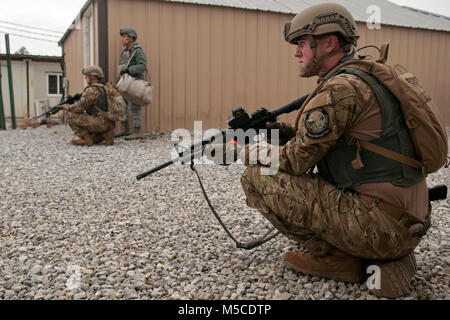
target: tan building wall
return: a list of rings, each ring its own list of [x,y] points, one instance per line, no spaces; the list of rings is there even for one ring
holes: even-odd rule
[[[145,109],[145,130],[163,131],[180,128],[192,129],[195,120],[202,120],[204,129],[212,127],[226,127],[226,121],[234,107],[242,105],[250,112],[263,105],[271,109],[283,105],[312,90],[315,85],[315,79],[299,79],[298,67],[293,55],[295,47],[284,42],[282,35],[285,22],[292,19],[292,15],[229,8],[144,0],[108,0],[109,80],[114,81],[117,76],[117,65],[122,48],[119,33],[120,29],[127,26],[137,30],[140,44],[149,58],[149,67],[155,90],[153,106]],[[450,111],[446,104],[450,99],[449,81],[447,76],[450,72],[448,53],[450,49],[450,33],[386,26],[379,30],[368,30],[365,24],[359,24],[361,38],[358,48],[368,44],[381,45],[384,41],[391,44],[390,63],[401,63],[419,77],[441,110],[446,124],[450,126]],[[82,84],[80,70],[82,66],[81,56],[70,51],[78,47],[83,40],[75,40],[72,33],[64,44],[72,94],[74,86]],[[295,114],[280,118],[284,121],[294,121]],[[363,53],[378,55],[373,48]],[[78,65],[69,70],[69,64]],[[74,81],[73,76],[80,77]]]
[[[85,18],[83,14],[80,19],[76,24],[74,28],[63,42],[64,58],[66,69],[66,75],[69,79],[69,94],[73,95],[73,94],[82,92],[85,85],[84,78],[81,72],[83,67],[89,64],[84,58],[85,52],[84,47],[86,43],[85,34],[83,27]],[[93,26],[94,48],[94,60],[96,63],[99,61],[98,50],[99,37],[98,36],[98,8],[96,0],[92,2],[93,18],[94,28]]]
[[[293,57],[293,47],[288,46],[281,37],[284,24],[290,17],[285,15],[219,7],[190,5],[155,1],[136,1],[111,0],[108,2],[109,14],[110,76],[113,80],[117,74],[117,63],[122,50],[119,33],[120,28],[127,26],[135,28],[139,36],[138,41],[144,49],[150,61],[149,66],[155,88],[154,104],[146,110],[146,127],[151,130],[167,130],[181,128],[193,129],[194,120],[202,120],[204,128],[226,126],[226,120],[235,106],[244,105],[250,111],[262,105],[273,107],[281,105],[295,99],[302,93],[312,90],[313,82],[299,81],[296,71],[296,63]]]
[[[70,34],[64,42],[63,47],[66,76],[69,80],[69,94],[73,95],[82,91],[84,87],[84,80],[81,71],[84,65],[83,48],[83,33],[81,27],[72,30]]]

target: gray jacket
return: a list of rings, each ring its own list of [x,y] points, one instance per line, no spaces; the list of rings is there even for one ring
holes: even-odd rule
[[[144,74],[147,68],[147,57],[142,49],[139,44],[135,43],[131,47],[126,49],[122,52],[119,64],[119,71],[118,78],[120,78],[120,71],[124,69],[134,52],[135,53],[128,67],[128,73],[132,76],[137,79],[144,79]]]

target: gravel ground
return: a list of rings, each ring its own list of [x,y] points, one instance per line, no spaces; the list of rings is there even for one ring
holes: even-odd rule
[[[0,299],[271,299],[378,299],[370,295],[365,284],[350,284],[297,274],[283,265],[283,253],[287,250],[298,250],[297,244],[281,236],[252,251],[237,250],[211,214],[202,195],[195,176],[187,166],[171,166],[138,183],[135,176],[170,159],[171,142],[169,134],[155,135],[143,142],[117,139],[114,146],[75,147],[69,143],[73,137],[68,126],[46,128],[42,126],[36,129],[0,131],[0,190]],[[449,200],[435,203],[431,230],[416,250],[419,271],[413,280],[411,294],[400,299],[449,299],[450,251],[449,233],[450,229]],[[199,170],[212,201],[235,237],[242,241],[248,241],[261,236],[270,226],[259,213],[247,207],[239,179],[244,169],[240,163],[226,168],[203,164]],[[447,168],[428,177],[429,185],[450,184]]]

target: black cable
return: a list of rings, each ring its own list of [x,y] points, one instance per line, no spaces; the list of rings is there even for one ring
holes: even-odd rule
[[[0,33],[6,34],[10,34],[8,35],[19,37],[31,39],[42,41],[50,42],[54,43],[58,43],[58,41],[43,39],[32,37],[25,36],[11,33],[3,31],[0,30]]]
[[[34,32],[21,29],[5,26],[0,26],[0,28],[4,28],[16,31],[27,33],[39,35],[47,37],[60,38],[60,36],[47,34]]]
[[[356,53],[357,53],[362,50],[368,48],[373,48],[377,49],[379,53],[381,53],[381,49],[374,45],[368,45],[366,46],[365,46],[357,50]]]
[[[46,29],[41,28],[37,27],[28,26],[14,23],[6,21],[0,20],[0,23],[4,23],[26,28],[37,29],[44,31],[55,33],[59,33],[62,34],[65,33],[61,31],[57,31]]]

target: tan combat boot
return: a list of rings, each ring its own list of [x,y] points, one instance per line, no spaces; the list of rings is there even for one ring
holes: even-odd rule
[[[380,289],[369,289],[370,293],[378,297],[391,298],[398,298],[408,293],[410,289],[410,283],[417,270],[416,260],[413,253],[412,253],[397,260],[389,261],[372,261],[369,263],[380,267],[381,279]]]
[[[93,140],[94,144],[99,144],[105,140],[104,136],[102,135],[104,134],[96,134],[94,135],[93,136]]]
[[[105,145],[108,146],[114,145],[115,130],[113,127],[112,129],[103,133],[103,137],[105,141]]]
[[[284,258],[286,265],[298,272],[299,272],[309,275],[332,279],[337,281],[352,282],[361,282],[363,279],[363,269],[362,260],[337,249],[331,249],[329,253],[324,256],[317,257],[310,253],[296,252],[286,252]]]
[[[94,142],[93,138],[89,135],[85,135],[80,139],[76,140],[72,140],[71,144],[78,146],[91,146],[95,143]]]

